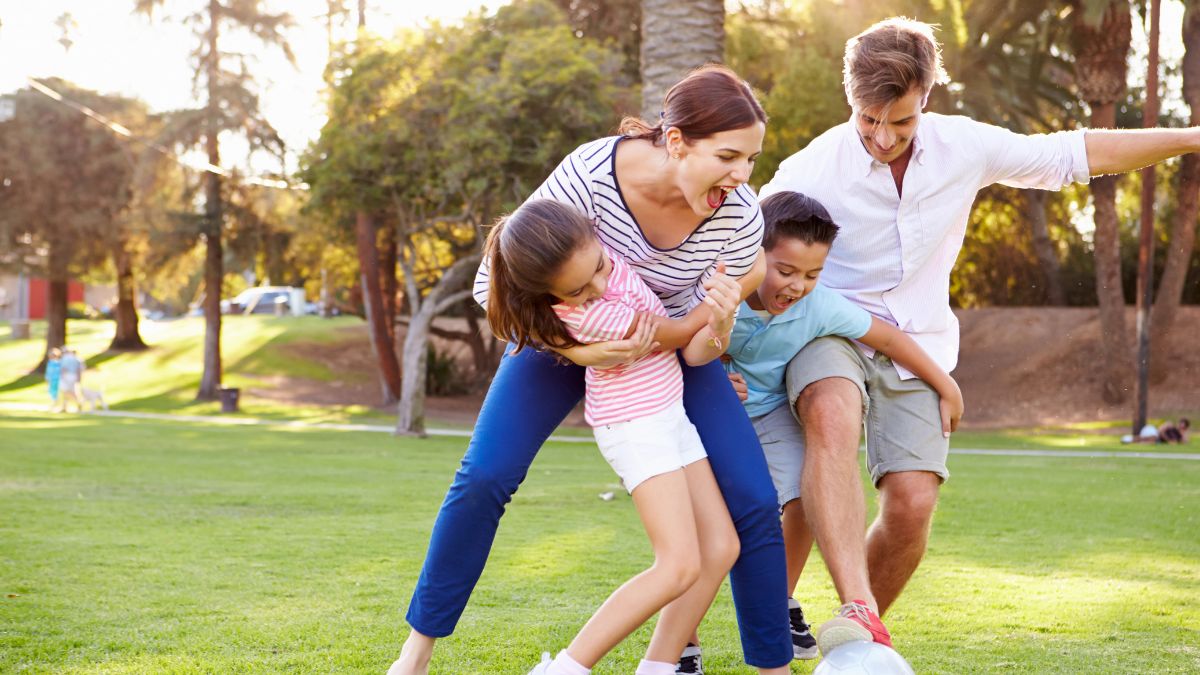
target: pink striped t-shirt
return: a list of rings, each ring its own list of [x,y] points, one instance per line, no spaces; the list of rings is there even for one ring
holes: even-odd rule
[[[649,353],[633,363],[602,369],[588,367],[586,373],[585,419],[592,427],[638,419],[663,411],[682,399],[683,387],[682,372],[674,350]],[[559,303],[552,308],[574,338],[583,344],[623,339],[641,311],[665,317],[667,313],[661,300],[618,254],[605,247],[605,252],[613,264],[603,296],[574,307]]]

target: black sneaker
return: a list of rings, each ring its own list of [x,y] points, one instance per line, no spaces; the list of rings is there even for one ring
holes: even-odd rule
[[[811,633],[809,624],[805,620],[801,605],[793,598],[789,598],[789,620],[793,645],[794,659],[809,660],[817,658],[819,652],[817,643]]]
[[[697,645],[689,642],[683,651],[676,670],[676,675],[703,675],[701,648]]]

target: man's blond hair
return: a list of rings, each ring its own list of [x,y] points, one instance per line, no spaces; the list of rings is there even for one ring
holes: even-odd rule
[[[932,25],[903,17],[894,17],[878,22],[847,41],[844,59],[844,84],[848,102],[856,109],[886,108],[918,86],[924,95],[936,84],[950,81],[942,65],[940,46],[934,36]]]

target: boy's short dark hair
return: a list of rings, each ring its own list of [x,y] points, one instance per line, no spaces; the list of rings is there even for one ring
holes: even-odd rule
[[[771,250],[782,237],[798,239],[807,244],[820,244],[831,245],[839,230],[826,209],[819,202],[804,194],[792,191],[782,191],[770,195],[760,202],[765,224],[763,243],[764,249]]]

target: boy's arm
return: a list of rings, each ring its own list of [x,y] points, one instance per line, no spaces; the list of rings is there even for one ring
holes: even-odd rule
[[[896,363],[910,371],[931,386],[941,397],[940,408],[944,436],[948,437],[951,432],[956,430],[964,409],[962,394],[955,380],[939,366],[907,335],[894,326],[872,317],[871,326],[867,333],[858,340],[864,344],[886,355]]]

